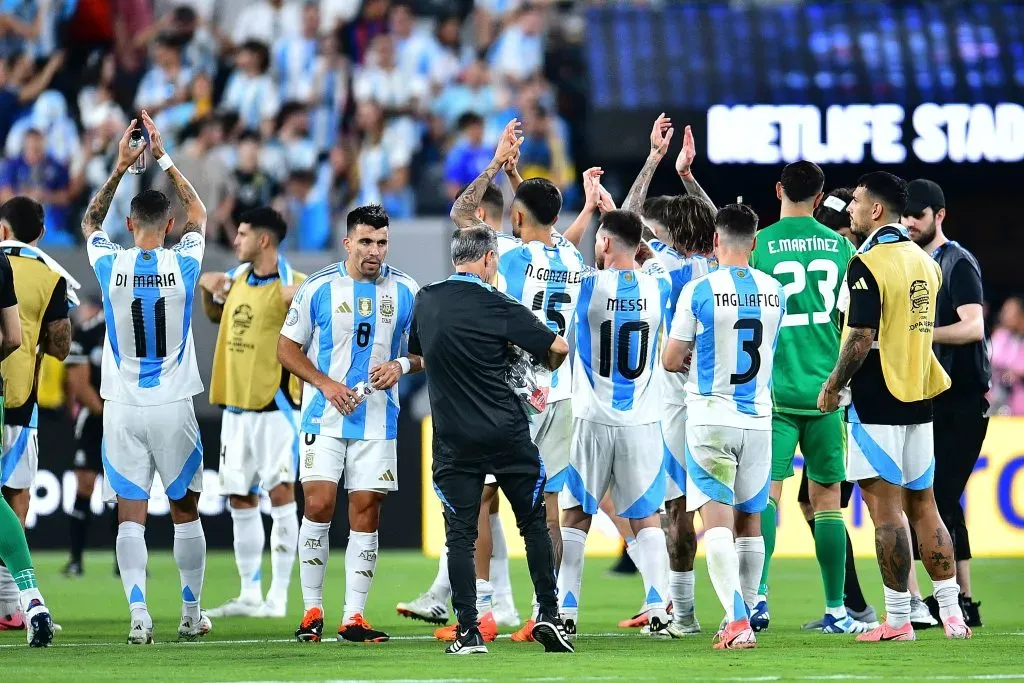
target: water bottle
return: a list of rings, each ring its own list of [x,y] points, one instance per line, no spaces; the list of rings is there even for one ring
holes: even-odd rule
[[[129,144],[129,149],[137,149],[145,144],[143,134],[141,129],[136,128],[131,132]],[[140,174],[145,172],[146,168],[146,156],[144,151],[133,163],[127,171],[132,174]]]
[[[365,401],[368,396],[374,393],[375,389],[369,381],[361,381],[352,387],[351,390],[357,395],[357,404],[360,404]]]

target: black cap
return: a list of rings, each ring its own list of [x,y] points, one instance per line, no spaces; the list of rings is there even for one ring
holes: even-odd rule
[[[903,215],[918,216],[927,208],[931,207],[934,211],[945,207],[945,199],[941,187],[933,181],[925,179],[916,179],[909,183],[907,189],[907,200]]]

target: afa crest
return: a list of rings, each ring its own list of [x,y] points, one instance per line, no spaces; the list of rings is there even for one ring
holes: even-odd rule
[[[388,296],[386,296],[381,299],[379,307],[380,314],[382,317],[390,319],[395,314],[395,307],[393,299]]]
[[[635,278],[634,274],[630,272],[624,272],[623,275],[625,282],[629,283],[633,282]]]
[[[369,297],[359,297],[357,303],[357,311],[360,316],[365,317],[371,316],[373,312],[373,300]]]

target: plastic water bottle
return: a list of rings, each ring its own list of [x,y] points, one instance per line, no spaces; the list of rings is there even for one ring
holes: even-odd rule
[[[356,394],[358,403],[360,404],[365,401],[368,396],[375,392],[375,389],[369,381],[361,381],[351,388],[352,392]]]
[[[132,174],[141,174],[145,172],[146,168],[146,155],[144,151],[133,163],[127,171]],[[136,128],[131,132],[129,144],[129,149],[137,149],[145,144],[143,134],[141,129]]]

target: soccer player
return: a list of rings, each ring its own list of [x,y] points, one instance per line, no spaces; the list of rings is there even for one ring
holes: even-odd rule
[[[629,520],[637,542],[639,567],[643,580],[651,635],[662,635],[668,624],[668,553],[658,511],[664,499],[665,483],[662,451],[651,446],[661,441],[661,393],[654,369],[658,340],[672,287],[667,273],[642,241],[643,224],[636,213],[616,210],[603,214],[596,236],[595,252],[598,269],[584,272],[577,312],[575,364],[573,375],[573,430],[566,484],[561,494],[563,557],[558,578],[561,614],[568,634],[576,633],[586,537],[601,496],[610,488],[617,514]]]
[[[46,647],[52,642],[55,629],[49,612],[40,593],[22,523],[5,499],[0,496],[0,560],[13,578],[18,589],[18,600],[29,645],[33,647]],[[18,300],[14,285],[13,269],[7,256],[0,252],[0,360],[7,358],[19,348],[23,342]],[[0,415],[4,412],[4,396],[0,390]]]
[[[911,594],[907,588],[912,557],[901,517],[904,510],[917,535],[922,559],[930,576],[948,639],[969,639],[972,634],[961,613],[952,540],[937,510],[933,492],[934,458],[931,399],[950,387],[950,380],[932,350],[937,295],[942,282],[940,266],[912,242],[899,222],[907,200],[907,183],[887,172],[873,172],[860,177],[849,208],[852,229],[866,239],[847,269],[849,301],[839,359],[818,396],[819,410],[829,414],[840,406],[840,394],[849,384],[850,402],[845,411],[849,429],[848,478],[859,483],[875,528],[876,553],[884,585],[886,620],[878,627],[857,637],[859,641],[915,640],[916,636],[910,621]]]
[[[757,595],[757,585],[764,556],[759,516],[767,505],[772,433],[770,392],[775,347],[787,302],[781,286],[775,279],[749,266],[758,216],[748,206],[733,204],[720,209],[716,216],[715,250],[719,269],[686,285],[679,296],[662,364],[670,372],[690,371],[686,391],[686,416],[687,509],[700,512],[710,577],[726,613],[727,624],[716,634],[714,649],[748,649],[757,644],[748,615]]]
[[[849,188],[835,188],[827,194],[821,202],[815,207],[813,216],[818,222],[835,231],[850,241],[855,247],[859,247],[862,241],[860,237],[851,231],[850,218],[847,207],[853,196],[853,190]]]
[[[21,322],[22,338],[20,347],[2,363],[2,369],[6,407],[3,426],[3,449],[0,481],[3,496],[24,526],[29,506],[32,485],[38,466],[37,403],[36,394],[40,354],[45,353],[63,361],[69,353],[71,340],[68,281],[43,260],[36,245],[44,232],[44,210],[39,203],[27,197],[17,195],[0,206],[0,239],[6,242]],[[0,567],[0,630],[25,628],[17,583],[7,567]]]
[[[145,190],[132,200],[127,225],[136,245],[128,250],[112,243],[101,227],[122,177],[147,146],[129,147],[134,119],[120,140],[115,170],[88,205],[82,224],[88,255],[102,290],[107,339],[103,350],[101,396],[104,400],[104,488],[107,501],[116,499],[119,524],[116,545],[118,567],[131,614],[128,644],[153,644],[153,622],[146,600],[146,568],[148,556],[144,533],[153,474],[159,474],[169,500],[174,532],[174,558],[179,570],[182,604],[178,638],[191,641],[211,631],[211,621],[199,608],[206,563],[206,541],[198,511],[202,480],[203,449],[191,398],[204,390],[196,362],[191,323],[192,305],[205,248],[206,209],[195,190],[166,153],[160,132],[144,109],[141,114],[155,162],[169,177],[187,216],[179,244],[168,250],[163,244],[175,225],[169,199],[159,191]]]
[[[376,571],[380,509],[386,493],[397,490],[397,425],[399,408],[396,384],[403,374],[423,369],[420,356],[401,354],[408,335],[417,284],[407,275],[385,264],[388,249],[389,217],[378,204],[353,209],[347,216],[347,233],[343,243],[348,259],[324,268],[310,276],[299,289],[286,316],[278,345],[278,357],[283,367],[304,382],[301,423],[301,481],[305,506],[299,533],[300,578],[306,613],[295,634],[299,641],[321,641],[323,630],[323,585],[329,557],[329,533],[336,506],[338,484],[343,475],[348,496],[349,537],[345,559],[346,581],[344,608],[337,639],[358,642],[384,642],[390,636],[373,628],[364,618],[366,599]]]
[[[233,246],[241,264],[227,273],[209,272],[200,277],[203,306],[210,321],[220,323],[211,382],[211,404],[225,406],[222,422],[219,477],[221,494],[228,495],[233,527],[235,560],[241,583],[239,595],[208,613],[212,616],[285,617],[288,589],[297,548],[298,522],[294,491],[299,445],[297,409],[299,390],[291,375],[280,367],[276,352],[279,335],[296,288],[306,277],[292,269],[278,249],[288,230],[282,215],[270,208],[256,208],[242,214]],[[272,579],[265,601],[261,584],[261,563],[265,538],[258,493],[260,486],[269,494],[273,524],[270,537]]]
[[[817,392],[830,372],[839,351],[839,312],[836,306],[848,262],[855,251],[851,243],[814,219],[812,214],[823,198],[824,174],[815,163],[800,160],[785,166],[775,191],[781,203],[781,220],[760,232],[751,257],[751,266],[775,277],[785,287],[787,299],[771,388],[773,402],[772,429],[772,484],[767,508],[761,518],[765,560],[756,604],[750,618],[754,630],[765,630],[769,623],[767,596],[770,564],[775,545],[778,505],[785,480],[794,475],[793,460],[798,444],[803,455],[809,480],[809,500],[814,513],[814,541],[825,594],[825,612],[820,630],[824,633],[863,633],[869,625],[849,614],[844,604],[847,534],[841,512],[841,483],[846,479],[843,417],[837,412],[822,415],[817,408]],[[857,617],[870,618],[863,612]]]
[[[80,577],[84,575],[83,554],[92,517],[91,501],[97,474],[102,473],[103,401],[100,395],[101,383],[101,365],[106,329],[102,301],[85,299],[77,310],[78,318],[69,354],[65,362],[67,369],[67,391],[69,398],[79,404],[75,424],[76,449],[74,462],[77,490],[70,522],[70,559],[62,572],[67,577]]]

